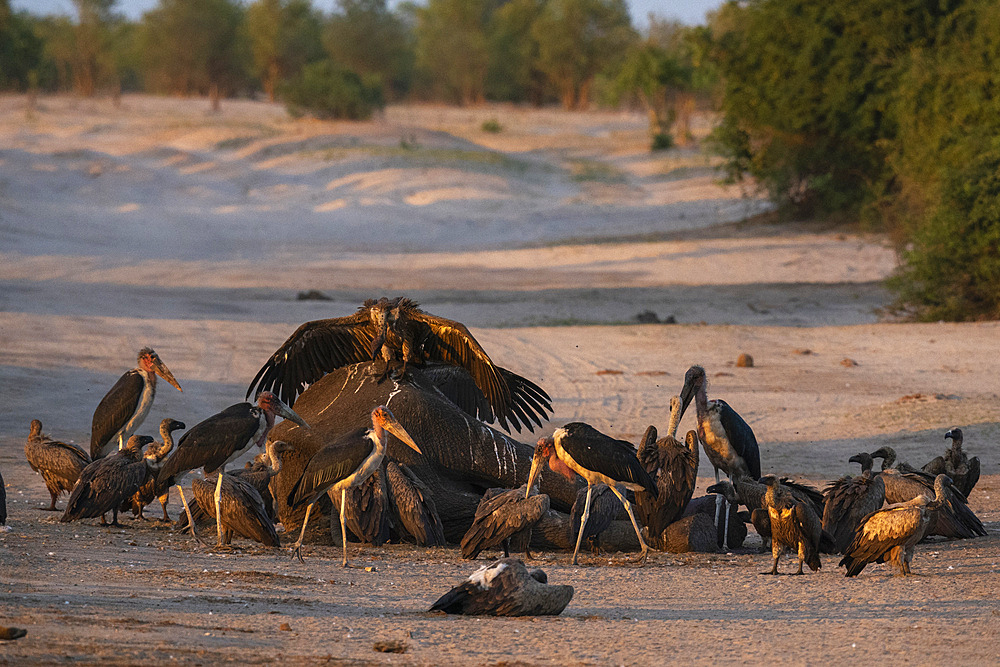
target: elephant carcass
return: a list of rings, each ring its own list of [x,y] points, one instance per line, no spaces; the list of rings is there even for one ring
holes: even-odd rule
[[[514,488],[526,482],[534,447],[520,442],[466,414],[438,390],[435,382],[418,368],[409,367],[401,380],[391,375],[382,379],[380,364],[367,362],[338,369],[322,378],[305,390],[294,403],[294,409],[311,427],[306,429],[289,422],[281,422],[271,431],[270,439],[288,441],[295,449],[285,455],[282,472],[271,481],[277,512],[286,530],[298,530],[305,508],[291,511],[287,504],[288,495],[310,457],[319,449],[358,427],[371,425],[371,410],[380,405],[387,405],[424,453],[419,455],[393,438],[388,443],[387,456],[408,466],[430,489],[449,541],[458,542],[471,523],[483,490],[492,487]],[[548,471],[542,478],[541,491],[550,495],[552,507],[568,511],[576,495],[577,484]],[[332,505],[324,500],[312,509],[330,515]],[[317,520],[314,525],[325,526],[326,522]],[[455,368],[454,373],[466,373],[463,369]],[[441,372],[439,367],[435,372],[436,380]],[[311,534],[311,542],[319,541]]]

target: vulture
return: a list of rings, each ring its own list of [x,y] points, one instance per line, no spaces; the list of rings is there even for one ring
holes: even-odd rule
[[[969,458],[962,449],[963,443],[963,433],[961,428],[955,427],[945,433],[944,437],[953,441],[943,456],[938,456],[923,467],[923,471],[932,475],[947,474],[953,481],[955,487],[967,498],[978,481],[980,474],[980,462],[978,457]]]
[[[530,559],[529,549],[532,529],[550,509],[550,499],[548,495],[538,493],[535,487],[529,491],[526,485],[512,490],[493,488],[487,490],[477,508],[472,524],[461,540],[461,554],[463,558],[473,560],[484,550],[500,546],[507,558],[512,550],[521,551]]]
[[[940,506],[932,512],[926,536],[938,535],[951,539],[967,539],[988,534],[982,522],[968,506],[966,499],[950,481],[945,482],[944,493]],[[883,458],[882,469],[879,474],[885,484],[886,502],[892,504],[904,503],[921,494],[931,497],[935,494],[936,479],[921,471],[904,472],[892,467],[896,457],[895,451],[889,447],[883,447],[871,454],[872,458]]]
[[[47,510],[56,512],[56,501],[61,492],[71,492],[81,473],[91,462],[90,456],[81,448],[75,445],[55,440],[42,433],[42,423],[36,419],[31,422],[29,436],[25,444],[24,452],[31,469],[41,474],[51,498],[51,503]]]
[[[428,487],[406,466],[387,458],[385,467],[387,488],[390,496],[390,507],[393,513],[392,517],[399,535],[408,535],[420,546],[444,546],[446,542],[443,525],[439,516]]]
[[[655,500],[644,491],[636,494],[636,516],[646,528],[652,540],[657,541],[669,525],[680,517],[692,496],[696,485],[699,459],[698,438],[696,431],[689,431],[683,444],[675,438],[680,418],[680,397],[674,395],[670,402],[670,417],[667,436],[657,440],[655,427],[648,428],[639,447],[638,458],[643,467],[654,481],[658,492]]]
[[[886,493],[885,484],[882,476],[872,476],[873,459],[868,453],[860,453],[849,458],[849,462],[858,463],[862,466],[862,475],[855,477],[846,476],[831,483],[824,492],[825,502],[823,513],[822,527],[834,538],[834,553],[844,554],[853,539],[857,528],[863,519],[880,508],[884,504]]]
[[[131,510],[134,516],[143,521],[143,509],[155,499],[159,499],[163,513],[163,521],[170,522],[167,510],[167,506],[169,499],[169,485],[157,485],[157,473],[163,462],[174,447],[172,432],[186,428],[185,423],[169,418],[161,420],[160,433],[163,440],[159,447],[149,446],[145,455],[148,462],[146,478],[137,493],[123,504],[121,511]]]
[[[550,399],[546,392],[530,381],[494,364],[487,353],[463,324],[424,312],[414,301],[403,297],[392,298],[368,299],[353,315],[307,322],[299,327],[264,364],[251,382],[246,396],[271,389],[289,404],[310,384],[340,367],[381,358],[385,364],[385,376],[391,367],[401,364],[401,375],[409,364],[424,368],[430,364],[442,364],[463,367],[471,377],[472,383],[446,383],[438,388],[466,412],[486,423],[498,422],[505,430],[526,428],[530,431],[551,413]]]
[[[897,567],[901,576],[909,575],[915,546],[929,530],[932,514],[945,499],[946,487],[952,480],[943,474],[935,478],[935,497],[933,501],[926,494],[920,494],[905,502],[893,504],[870,514],[862,520],[839,565],[846,567],[846,577],[856,577],[868,563],[890,561]]]
[[[0,532],[5,532],[9,530],[6,524],[7,518],[6,491],[5,484],[1,473],[0,476]]]
[[[520,559],[506,558],[480,568],[464,581],[441,597],[431,606],[430,611],[439,611],[449,614],[501,616],[535,616],[560,614],[571,601],[574,591],[573,587],[566,585],[549,585],[545,573],[539,569],[528,570]]]
[[[137,492],[148,474],[148,463],[143,456],[143,448],[154,441],[151,437],[135,435],[129,438],[125,448],[111,455],[92,462],[82,472],[71,494],[63,515],[60,520],[63,523],[85,518],[102,517],[102,525],[108,525],[102,516],[109,511],[113,513],[112,526],[120,525],[117,520],[120,504]]]
[[[279,547],[280,543],[273,521],[268,514],[261,494],[247,480],[224,473],[220,487],[217,480],[196,478],[192,480],[192,493],[200,508],[211,508],[210,517],[214,515],[216,488],[220,489],[219,504],[223,537],[222,545],[230,545],[234,532],[246,538],[270,547]]]
[[[344,513],[347,529],[363,544],[374,546],[381,546],[390,540],[390,501],[385,481],[385,458],[383,458],[378,468],[365,480],[358,485],[347,489]],[[340,512],[341,497],[337,494],[330,494],[334,505],[335,514]]]
[[[590,540],[592,553],[597,556],[600,552],[600,535],[608,528],[621,512],[621,504],[606,483],[593,486],[593,491],[590,512],[583,534],[583,540]],[[569,536],[571,540],[579,534],[588,488],[580,488],[570,512],[570,519],[568,527],[570,531]]]
[[[760,479],[767,489],[763,500],[768,512],[772,542],[772,555],[774,560],[772,569],[764,574],[777,575],[780,556],[787,551],[797,551],[799,567],[795,574],[803,575],[803,564],[807,564],[814,572],[822,568],[819,556],[822,541],[831,541],[822,528],[819,516],[811,505],[796,498],[790,491],[786,490],[776,476],[769,475]]]

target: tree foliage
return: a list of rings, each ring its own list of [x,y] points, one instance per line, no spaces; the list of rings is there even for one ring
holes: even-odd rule
[[[321,19],[308,0],[257,0],[246,9],[246,24],[253,60],[254,71],[270,100],[275,101],[279,84],[300,72],[306,64],[319,60],[324,56],[321,39],[322,25]]]
[[[42,61],[44,43],[35,31],[32,22],[25,14],[13,12],[10,7],[9,0],[0,0],[0,89],[26,90],[31,84],[32,79],[37,77],[37,71]]]
[[[327,52],[333,60],[343,66],[371,79],[376,76],[382,83],[384,94],[391,98],[399,98],[408,91],[414,65],[412,38],[408,27],[400,16],[389,10],[386,0],[337,0],[337,10],[331,17],[324,31],[323,40]]]
[[[356,72],[338,66],[330,60],[323,60],[305,66],[300,73],[284,86],[283,96],[292,115],[310,114],[320,119],[339,119],[360,120],[369,118],[374,111],[384,106],[380,82],[373,80],[366,81]]]

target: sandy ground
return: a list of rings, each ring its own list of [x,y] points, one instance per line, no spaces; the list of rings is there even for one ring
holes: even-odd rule
[[[126,97],[120,110],[103,101],[47,99],[27,118],[22,97],[0,97],[0,402],[0,470],[6,478],[10,532],[0,534],[0,624],[27,627],[28,637],[0,645],[2,664],[280,662],[294,664],[576,664],[877,662],[995,664],[1000,658],[1000,604],[996,597],[1000,538],[1000,469],[996,460],[1000,324],[898,324],[883,315],[891,299],[880,283],[896,260],[882,239],[804,225],[780,228],[738,221],[768,207],[749,193],[717,183],[712,160],[694,148],[650,155],[641,114],[395,107],[370,124],[289,121],[278,106],[230,102],[215,116],[203,102]],[[921,546],[905,581],[879,565],[848,581],[829,556],[820,572],[801,577],[762,577],[770,559],[753,548],[717,555],[654,554],[644,569],[621,565],[621,555],[591,557],[575,568],[564,554],[541,554],[551,582],[573,584],[577,594],[561,617],[546,619],[457,619],[424,613],[433,600],[474,569],[454,548],[423,550],[401,545],[350,551],[357,568],[341,569],[335,547],[309,547],[305,565],[243,541],[236,553],[214,553],[153,522],[101,529],[92,520],[66,526],[39,509],[48,496],[22,455],[29,420],[39,418],[53,437],[86,443],[92,409],[145,343],[154,346],[185,388],[162,387],[147,424],[169,415],[192,423],[240,399],[258,366],[300,322],[348,313],[369,296],[413,296],[429,311],[466,322],[496,361],[541,383],[555,399],[551,428],[579,419],[615,436],[635,440],[650,422],[665,429],[668,401],[692,362],[708,368],[711,394],[724,397],[754,426],[764,469],[821,483],[851,471],[847,457],[888,443],[917,466],[944,450],[946,429],[962,426],[968,452],[981,456],[985,475],[969,501],[989,529],[987,538]],[[406,654],[383,654],[372,649],[381,640],[403,640]],[[320,289],[331,301],[297,301],[297,291]],[[676,324],[637,324],[643,310]],[[755,368],[734,367],[740,352],[754,355]],[[499,134],[480,130],[488,118],[504,126]]]

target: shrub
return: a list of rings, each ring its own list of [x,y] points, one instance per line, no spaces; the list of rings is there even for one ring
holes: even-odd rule
[[[481,126],[481,131],[489,133],[499,133],[504,129],[497,119],[492,118],[483,122]]]
[[[285,85],[282,94],[289,112],[294,116],[300,116],[307,113],[321,119],[338,119],[361,120],[369,118],[374,111],[385,107],[380,82],[372,80],[365,80],[355,72],[341,68],[328,59],[305,66],[299,75]]]

